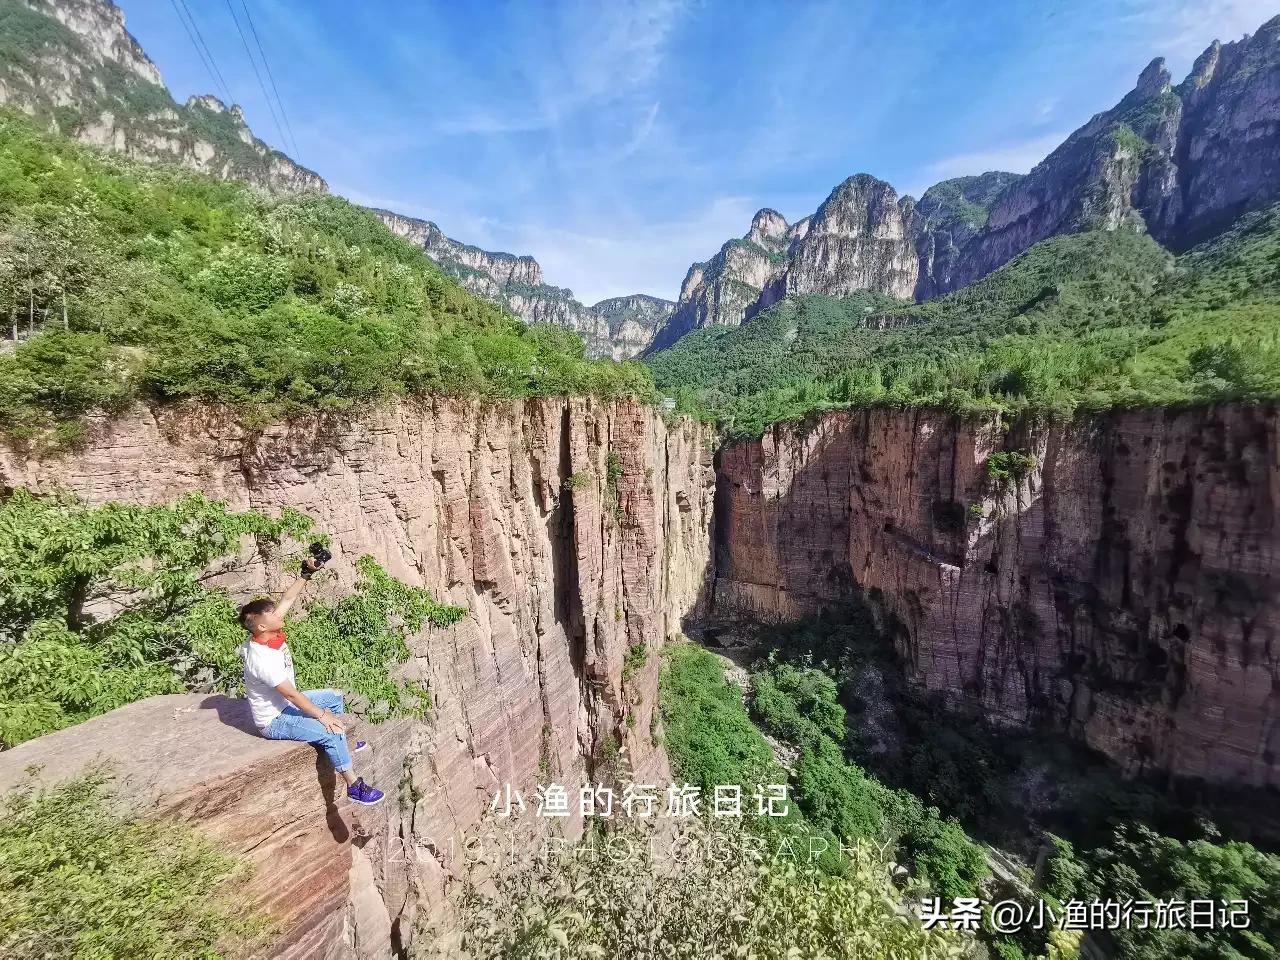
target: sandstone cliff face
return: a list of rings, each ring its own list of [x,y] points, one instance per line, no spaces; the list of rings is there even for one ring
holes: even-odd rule
[[[228,107],[215,97],[193,97],[183,106],[173,101],[156,67],[125,28],[123,13],[111,0],[17,0],[10,14],[30,43],[21,56],[0,62],[0,102],[38,118],[53,130],[140,161],[172,163],[221,178],[242,180],[277,193],[325,192],[325,180],[254,136],[237,106]]]
[[[1015,724],[1042,722],[1067,730],[1133,772],[1154,771],[1236,785],[1280,785],[1280,415],[1274,408],[1226,407],[1186,411],[1131,411],[1063,424],[961,422],[937,412],[833,412],[805,424],[778,426],[760,440],[728,446],[720,456],[716,612],[786,619],[861,595],[882,606],[897,623],[895,643],[910,678],[953,702],[977,706],[992,718]],[[995,482],[988,477],[987,458],[1001,450],[1026,451],[1037,463],[1024,477]]]
[[[436,707],[429,722],[398,721],[365,731],[376,747],[365,771],[390,794],[388,802],[359,818],[361,841],[346,873],[328,877],[346,919],[308,937],[307,950],[285,956],[384,957],[404,949],[427,921],[448,933],[448,894],[466,867],[462,842],[493,826],[488,803],[501,783],[522,789],[531,806],[516,828],[533,830],[534,782],[552,780],[570,786],[615,776],[660,783],[667,761],[655,735],[658,647],[704,601],[714,480],[708,436],[692,423],[668,428],[652,409],[634,404],[550,399],[489,405],[456,401],[403,404],[354,422],[282,426],[251,436],[213,414],[143,411],[94,427],[84,451],[48,462],[0,452],[0,485],[72,489],[90,500],[163,501],[195,489],[241,508],[303,510],[334,536],[335,581],[323,589],[339,591],[353,581],[353,560],[369,552],[392,573],[470,611],[457,626],[418,637],[405,675],[429,682]],[[292,807],[302,857],[314,840],[315,813]],[[649,651],[644,664],[623,678],[623,661],[634,646]],[[263,586],[260,572],[231,587],[243,595]],[[622,470],[615,485],[607,479],[610,452]],[[577,818],[564,826],[571,836],[582,827]],[[616,752],[618,759],[603,767],[597,761]]]
[[[545,284],[539,263],[532,257],[487,251],[449,238],[434,223],[376,208],[373,212],[395,233],[421,247],[447,274],[456,278],[469,292],[503,306],[528,323],[546,323],[564,327],[582,336],[589,356],[624,360],[636,355],[647,346],[661,320],[670,312],[671,303],[659,298],[640,295],[610,299],[588,308],[573,298],[571,290]]]
[[[257,734],[244,700],[193,694],[155,697],[0,753],[0,790],[31,783],[47,787],[77,776],[88,768],[103,767],[147,816],[184,822],[197,828],[227,853],[247,862],[253,871],[243,891],[248,903],[276,921],[283,930],[271,949],[275,957],[388,957],[389,953],[349,951],[355,931],[347,932],[349,890],[360,898],[370,887],[356,863],[369,863],[361,848],[383,828],[381,812],[336,805],[337,776],[318,761],[316,751],[302,743],[266,740]],[[362,918],[367,933],[377,928],[378,912],[366,909]]]

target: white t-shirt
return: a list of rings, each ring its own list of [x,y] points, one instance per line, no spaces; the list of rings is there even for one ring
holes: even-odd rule
[[[293,663],[287,642],[278,649],[273,649],[265,644],[246,640],[239,651],[244,663],[244,677],[246,693],[254,723],[260,731],[264,731],[291,703],[274,688],[285,681],[296,685]]]

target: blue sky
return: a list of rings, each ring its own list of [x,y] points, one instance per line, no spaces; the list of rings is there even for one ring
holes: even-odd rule
[[[1161,54],[1178,80],[1210,39],[1235,40],[1277,12],[1278,0],[870,0],[830,3],[681,0],[562,2],[248,0],[297,144],[297,158],[326,177],[334,191],[357,201],[432,219],[457,240],[538,257],[548,283],[571,287],[584,302],[638,291],[674,298],[689,263],[710,257],[726,239],[743,234],[755,209],[770,205],[792,221],[812,212],[834,185],[855,172],[870,172],[915,195],[937,179],[991,169],[1027,170],[1074,128],[1124,95],[1148,60]],[[157,63],[176,98],[216,90],[168,0],[120,0],[130,29]],[[224,0],[187,0],[232,94],[259,137],[283,146]]]

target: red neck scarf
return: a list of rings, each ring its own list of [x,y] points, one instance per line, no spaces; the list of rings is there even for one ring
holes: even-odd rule
[[[271,632],[256,633],[252,634],[251,638],[253,642],[265,645],[272,649],[280,649],[284,644],[286,639],[283,630],[269,631]]]

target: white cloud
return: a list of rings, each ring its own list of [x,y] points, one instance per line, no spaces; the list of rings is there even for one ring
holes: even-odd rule
[[[1020,141],[1009,142],[987,149],[950,155],[929,164],[926,169],[933,178],[932,182],[965,175],[972,175],[994,170],[1024,173],[1028,171],[1066,139],[1070,132],[1056,131],[1049,133],[1036,135]]]
[[[598,226],[609,229],[606,233],[587,228],[564,229],[538,224],[517,225],[508,232],[508,245],[532,254],[541,264],[546,282],[571,288],[577,298],[588,305],[609,297],[643,293],[674,299],[690,263],[710,258],[728,239],[745,234],[757,206],[754,199],[741,196],[718,197],[697,212],[675,220],[620,222],[606,220]]]
[[[482,109],[442,118],[431,129],[440,134],[497,134],[549,129],[574,112],[596,105],[614,103],[643,91],[660,73],[668,38],[685,11],[685,0],[639,0],[602,4],[587,0],[579,0],[553,9],[536,3],[523,12],[527,20],[506,25],[521,39],[511,54],[511,64],[527,83],[527,97],[498,111]]]
[[[1252,33],[1263,23],[1279,12],[1275,0],[1180,0],[1157,2],[1150,0],[1130,0],[1130,11],[1124,19],[1140,30],[1151,56],[1163,55],[1169,58],[1171,67],[1176,73],[1187,68],[1193,60],[1214,38],[1226,43]]]

